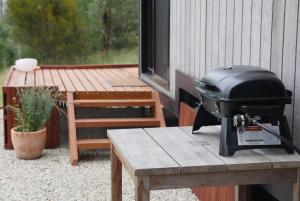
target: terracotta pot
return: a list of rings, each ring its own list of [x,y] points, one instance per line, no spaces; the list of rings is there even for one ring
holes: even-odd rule
[[[21,159],[29,160],[39,158],[42,154],[45,146],[46,140],[46,128],[43,128],[42,130],[34,132],[21,132],[15,131],[14,127],[12,130],[11,128],[11,134],[12,142],[15,152],[16,156]]]

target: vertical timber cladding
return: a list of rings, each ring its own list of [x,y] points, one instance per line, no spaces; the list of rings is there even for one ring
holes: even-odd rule
[[[270,70],[277,74],[285,84],[288,89],[292,91],[294,95],[293,103],[286,108],[286,114],[288,118],[291,129],[294,134],[294,139],[296,144],[300,145],[300,127],[300,35],[300,23],[299,0],[191,0],[187,1],[175,0],[171,0],[170,21],[170,52],[171,96],[175,98],[175,71],[178,70],[188,75],[192,78],[199,79],[216,67],[235,64],[236,65],[256,65]]]

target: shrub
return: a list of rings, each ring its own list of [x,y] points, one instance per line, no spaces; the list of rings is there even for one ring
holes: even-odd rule
[[[8,109],[12,110],[15,114],[16,118],[16,131],[25,132],[32,132],[40,130],[45,127],[46,123],[50,119],[53,108],[56,106],[56,101],[58,94],[53,90],[49,88],[31,87],[33,88],[29,88],[18,90],[17,95],[18,99],[18,103],[13,106],[8,106]]]
[[[9,0],[7,3],[7,15],[11,30],[11,35],[16,42],[29,54],[21,55],[24,56],[37,57],[40,61],[50,63],[59,63],[73,60],[82,55],[82,50],[84,50],[86,46],[85,35],[85,24],[78,10],[76,0]]]

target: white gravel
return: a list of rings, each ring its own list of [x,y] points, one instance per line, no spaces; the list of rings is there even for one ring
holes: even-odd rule
[[[9,150],[4,150],[3,145],[3,122],[2,111],[0,111],[0,176],[0,201],[110,201],[110,164],[108,152],[93,152],[81,155],[79,165],[74,167],[70,165],[68,148],[65,145],[58,149],[46,150],[43,157],[37,160],[27,161],[16,159],[13,151]],[[192,193],[190,189],[182,189],[178,190],[151,191],[151,201],[197,201],[197,199]],[[128,201],[134,200],[133,183],[124,169],[123,171],[123,200]]]

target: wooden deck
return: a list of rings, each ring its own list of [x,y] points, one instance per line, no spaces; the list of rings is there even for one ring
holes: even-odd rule
[[[37,68],[31,72],[25,72],[17,71],[12,67],[7,75],[3,88],[4,100],[4,105],[13,104],[14,97],[16,97],[16,89],[26,87],[57,87],[58,91],[62,93],[62,97],[60,101],[66,102],[67,109],[70,152],[70,161],[72,165],[77,165],[79,157],[78,151],[87,149],[110,148],[110,141],[107,139],[78,139],[76,132],[77,128],[89,128],[94,127],[109,128],[132,127],[164,127],[165,123],[159,97],[157,92],[138,79],[138,69],[136,64],[122,64],[120,65],[44,65]],[[151,109],[152,116],[148,118],[110,118],[88,119],[79,119],[75,117],[75,110],[80,107],[87,108],[109,107],[113,108],[118,107],[147,107]],[[59,137],[59,116],[58,111],[55,111],[47,127],[47,148],[53,148],[59,146],[60,142]],[[10,130],[15,126],[15,119],[13,114],[8,111],[4,111],[5,143],[5,148],[12,148],[10,136]]]
[[[87,65],[67,66],[45,65],[40,67],[32,72],[21,72],[16,70],[12,67],[4,84],[4,87],[21,87],[44,86],[57,86],[60,92],[74,92],[79,93],[94,92],[98,94],[101,93],[110,93],[115,94],[124,92],[129,93],[152,92],[151,88],[143,84],[138,78],[138,69],[136,64],[126,64],[124,65]],[[126,85],[117,84],[122,82],[126,83],[129,79],[131,84]]]

